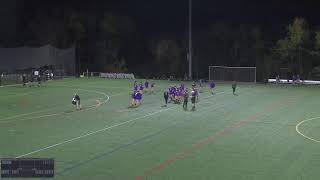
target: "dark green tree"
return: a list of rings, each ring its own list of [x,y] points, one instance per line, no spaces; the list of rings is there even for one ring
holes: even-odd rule
[[[183,59],[183,50],[176,40],[170,39],[163,39],[156,41],[153,43],[152,52],[154,60],[154,64],[156,68],[157,66],[157,71],[162,74],[170,73],[182,76],[183,72],[183,64],[185,63],[182,63]]]
[[[308,25],[305,19],[298,17],[293,20],[292,24],[288,25],[287,30],[287,35],[285,38],[278,41],[274,50],[279,56],[282,61],[288,64],[288,66],[297,65],[298,65],[300,73],[303,73],[303,66],[302,57],[304,53],[308,53],[311,52],[310,43],[310,32],[308,28]]]
[[[135,25],[132,19],[126,16],[123,16],[112,13],[107,13],[100,19],[98,27],[100,33],[99,35],[103,41],[102,44],[97,51],[99,51],[98,54],[100,54],[98,61],[103,66],[105,66],[104,70],[111,71],[125,71],[126,67],[126,59],[131,58],[123,55],[126,54],[132,54],[130,49],[135,49],[134,45],[137,34],[136,33]],[[109,67],[113,65],[113,69]]]

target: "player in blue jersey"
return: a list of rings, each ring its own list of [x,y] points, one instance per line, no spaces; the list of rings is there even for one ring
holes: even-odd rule
[[[178,89],[175,89],[177,90],[173,93],[175,94],[174,99],[174,103],[176,104],[180,104],[181,102],[181,97],[182,95],[179,87]]]
[[[170,85],[168,92],[169,90],[169,102],[174,101],[175,97],[175,87],[171,86]]]
[[[138,107],[141,103],[142,98],[142,94],[138,91],[134,91],[131,95],[132,100],[131,101],[131,105],[128,107]]]
[[[140,106],[142,101],[142,93],[141,93],[138,91],[135,96],[136,96],[136,106]]]
[[[138,85],[135,85],[134,87],[134,91],[138,91],[139,89]]]
[[[213,80],[209,85],[211,92],[212,95],[214,95],[215,82],[214,84]]]

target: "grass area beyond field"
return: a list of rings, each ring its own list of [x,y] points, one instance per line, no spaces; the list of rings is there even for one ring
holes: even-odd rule
[[[144,179],[161,180],[207,180],[211,179],[224,180],[313,180],[320,177],[320,150],[320,113],[319,108],[320,92],[318,87],[301,87],[249,84],[238,84],[237,96],[232,95],[231,83],[217,84],[215,95],[211,95],[206,84],[194,111],[191,111],[191,103],[188,111],[184,111],[181,105],[173,104],[163,107],[163,90],[176,82],[155,81],[156,93],[144,95],[142,105],[137,108],[128,108],[133,80],[80,79],[68,78],[63,80],[47,82],[43,87],[24,87],[20,86],[0,87],[0,158],[55,158],[55,179],[73,179],[140,180]],[[76,111],[71,102],[75,91],[80,95],[83,111]],[[96,104],[98,99],[102,105]],[[188,81],[186,86],[191,87]]]

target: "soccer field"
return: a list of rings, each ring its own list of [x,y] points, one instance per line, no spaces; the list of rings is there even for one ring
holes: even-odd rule
[[[137,108],[128,108],[133,80],[81,79],[69,78],[50,82],[41,87],[28,87],[16,86],[0,87],[0,158],[55,158],[55,179],[73,179],[140,180],[144,179],[153,180],[253,180],[313,180],[320,177],[320,116],[319,105],[320,99],[318,87],[301,87],[247,84],[238,84],[237,96],[232,95],[231,84],[221,83],[216,85],[216,94],[212,96],[206,86],[200,96],[200,100],[196,105],[196,111],[191,111],[191,104],[188,105],[189,111],[184,111],[181,105],[173,104],[163,107],[163,90],[175,82],[155,81],[156,93],[144,95],[142,105]],[[77,112],[71,102],[75,91],[80,95],[83,110]],[[102,104],[95,104],[98,99]]]

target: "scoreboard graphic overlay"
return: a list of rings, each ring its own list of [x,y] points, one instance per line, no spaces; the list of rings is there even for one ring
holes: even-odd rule
[[[0,163],[1,173],[1,178],[35,178],[37,177],[42,178],[40,177],[49,178],[54,177],[54,159],[50,159],[48,158],[44,159],[40,158],[25,158],[21,159],[11,158],[13,159],[8,158],[6,159],[1,159]]]

